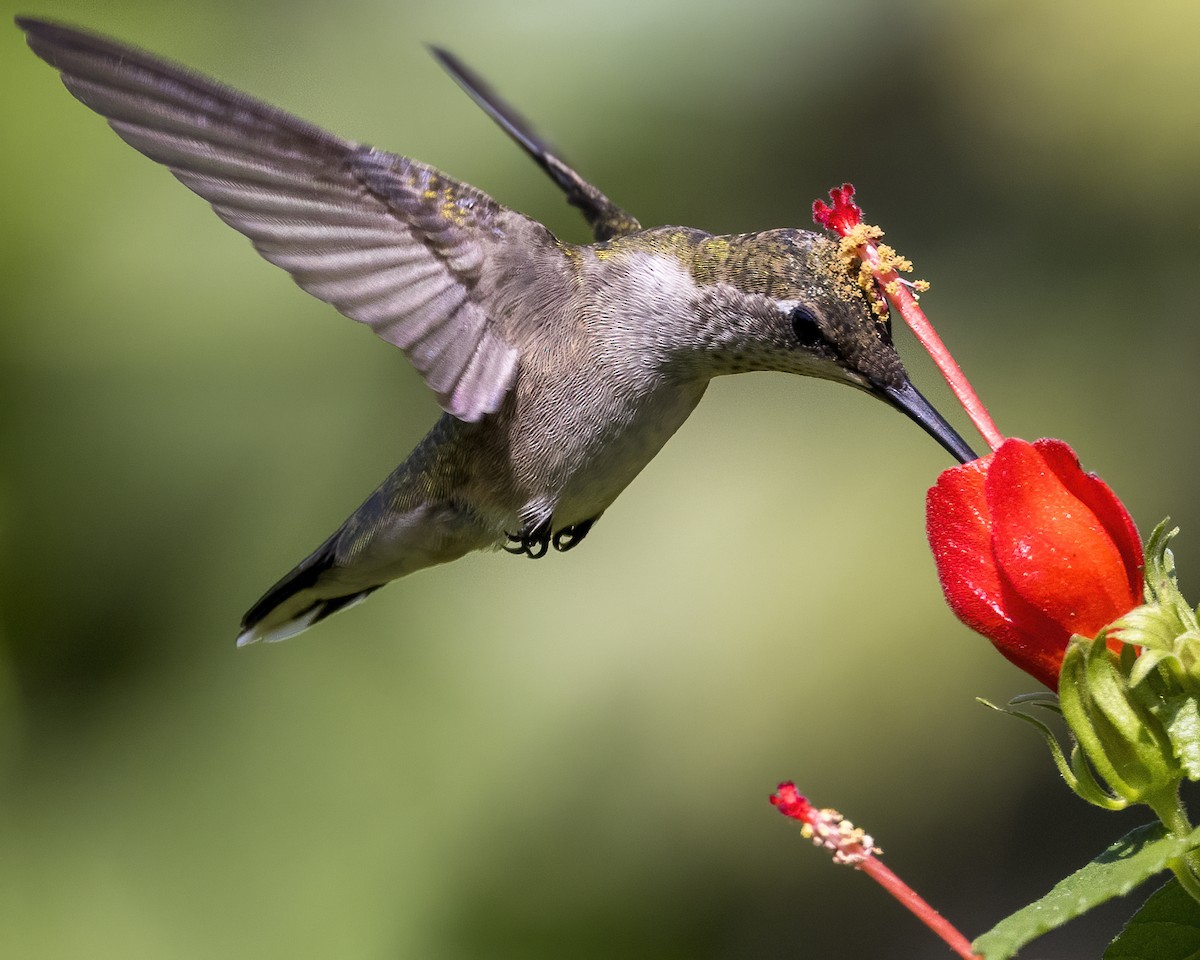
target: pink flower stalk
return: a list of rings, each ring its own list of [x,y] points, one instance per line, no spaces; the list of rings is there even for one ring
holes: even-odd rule
[[[800,793],[793,782],[780,783],[770,802],[786,816],[803,823],[802,835],[813,840],[814,844],[832,851],[835,863],[853,866],[870,876],[949,945],[963,960],[980,960],[962,934],[878,859],[879,850],[871,836],[855,826],[833,809],[817,809]]]
[[[853,200],[855,190],[852,184],[844,183],[841,187],[829,190],[832,206],[819,199],[813,203],[813,220],[842,237],[842,254],[848,260],[858,258],[863,274],[860,281],[882,290],[885,298],[894,307],[935,362],[958,399],[991,449],[995,450],[1003,440],[991,417],[919,306],[912,290],[922,291],[929,286],[921,280],[911,284],[898,274],[912,270],[911,263],[897,254],[890,246],[875,243],[883,234],[881,228],[863,223],[863,211]],[[877,300],[877,309],[886,315],[887,307]]]

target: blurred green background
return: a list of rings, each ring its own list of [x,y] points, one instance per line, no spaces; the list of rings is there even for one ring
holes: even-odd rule
[[[293,642],[235,651],[238,618],[265,588],[323,539],[425,432],[437,408],[401,355],[299,291],[165,172],[129,149],[68,94],[10,26],[0,40],[3,206],[0,308],[0,956],[38,958],[944,957],[945,951],[858,874],[834,868],[766,805],[768,792],[785,777],[876,833],[895,868],[973,936],[1145,817],[1096,813],[1064,790],[1034,734],[977,706],[1035,686],[954,621],[942,603],[923,535],[923,494],[948,458],[899,415],[847,389],[770,374],[718,380],[692,420],[606,516],[583,550],[537,563],[484,554],[410,578]],[[810,201],[845,179],[933,288],[924,305],[1007,434],[1062,436],[1119,491],[1145,532],[1169,512],[1185,530],[1176,550],[1186,589],[1200,593],[1196,364],[1200,356],[1195,262],[1200,249],[1199,7],[1193,2],[742,2],[315,2],[76,1],[22,7],[110,33],[219,77],[342,134],[427,160],[579,241],[586,234],[550,184],[437,69],[420,42],[447,44],[492,80],[593,180],[646,224],[683,223],[722,233],[807,224]],[[1094,958],[1132,905],[1118,904],[1030,954]],[[967,430],[909,337],[901,338],[917,383]]]

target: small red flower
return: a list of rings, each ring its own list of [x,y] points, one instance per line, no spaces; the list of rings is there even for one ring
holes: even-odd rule
[[[851,183],[845,183],[839,188],[833,188],[828,192],[833,203],[832,207],[821,200],[814,201],[812,209],[814,221],[841,236],[846,236],[852,228],[862,223],[863,211],[853,200],[855,189]]]
[[[1031,443],[1009,437],[990,456],[944,471],[927,496],[927,530],[943,591],[952,610],[963,623],[987,637],[1005,657],[1054,690],[1070,635],[1092,636],[1141,602],[1143,554],[1135,524],[1120,500],[1100,478],[1082,471],[1075,453],[1063,441],[1044,439]]]

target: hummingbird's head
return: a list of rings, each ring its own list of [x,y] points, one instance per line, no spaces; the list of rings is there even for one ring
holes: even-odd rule
[[[696,244],[692,272],[698,288],[697,303],[704,354],[712,366],[712,375],[758,370],[774,370],[842,382],[874,395],[907,414],[962,463],[976,458],[971,449],[913,386],[893,345],[890,317],[876,315],[866,295],[839,255],[837,243],[811,231],[780,229],[755,234],[700,239]]]

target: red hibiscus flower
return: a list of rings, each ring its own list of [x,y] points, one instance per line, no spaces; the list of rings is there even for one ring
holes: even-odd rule
[[[944,471],[927,496],[927,530],[943,591],[952,610],[963,623],[987,637],[1003,655],[1050,688],[1056,690],[1064,652],[1072,634],[1094,637],[1101,629],[1142,602],[1143,551],[1134,522],[1120,500],[1101,479],[1082,470],[1072,449],[1062,441],[1045,439],[1031,443],[1009,437],[990,456]]]

